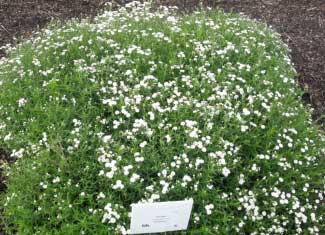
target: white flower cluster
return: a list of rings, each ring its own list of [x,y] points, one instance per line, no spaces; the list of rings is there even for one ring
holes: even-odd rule
[[[221,13],[197,12],[188,16],[180,16],[171,8],[163,7],[153,12],[147,3],[134,2],[116,11],[106,11],[95,19],[93,23],[83,22],[54,31],[48,30],[32,41],[34,53],[30,62],[32,68],[25,71],[19,66],[24,60],[20,56],[7,62],[1,62],[0,66],[13,66],[13,72],[19,73],[11,84],[25,84],[26,94],[18,94],[12,102],[14,111],[5,111],[5,105],[0,105],[1,116],[0,139],[12,149],[11,157],[20,158],[31,155],[36,157],[59,155],[57,164],[63,167],[55,173],[44,173],[49,180],[38,185],[44,194],[35,200],[35,205],[51,195],[45,190],[52,190],[59,205],[58,214],[62,216],[64,205],[72,211],[74,206],[85,207],[91,218],[108,226],[105,231],[111,234],[127,234],[129,225],[129,211],[131,203],[194,199],[193,217],[189,229],[199,229],[204,225],[206,234],[287,234],[320,234],[319,225],[324,217],[321,213],[321,204],[324,192],[314,180],[317,175],[309,175],[307,170],[318,166],[319,142],[303,108],[295,99],[297,91],[293,84],[291,66],[283,44],[268,30],[244,18],[226,16]],[[52,61],[47,61],[40,55],[49,53],[55,55]],[[45,172],[41,164],[32,164],[35,171]],[[13,121],[12,113],[28,117]],[[75,195],[83,203],[76,203],[67,195]],[[20,140],[21,136],[28,136],[33,133],[33,138]],[[43,100],[39,102],[33,101],[33,96]],[[43,128],[40,132],[34,131],[39,125]],[[6,204],[14,199],[12,194]],[[72,165],[77,169],[66,169]]]

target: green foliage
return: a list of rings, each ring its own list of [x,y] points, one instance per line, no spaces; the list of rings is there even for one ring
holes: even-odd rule
[[[131,203],[193,199],[194,205],[188,230],[169,234],[322,234],[324,182],[322,176],[325,137],[312,125],[309,111],[304,108],[300,99],[301,92],[294,83],[294,70],[287,55],[288,50],[277,34],[264,25],[236,15],[201,10],[189,15],[179,16],[173,9],[163,8],[153,12],[147,4],[133,3],[117,11],[106,11],[93,21],[71,22],[63,26],[52,26],[15,48],[11,48],[10,57],[0,60],[0,146],[8,150],[17,161],[7,167],[8,189],[2,200],[7,234],[25,235],[126,234],[130,224],[129,212]]]

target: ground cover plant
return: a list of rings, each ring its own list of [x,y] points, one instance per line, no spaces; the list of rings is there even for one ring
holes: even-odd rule
[[[287,54],[288,50],[277,34],[263,25],[241,17],[208,10],[201,10],[189,15],[180,16],[171,8],[162,7],[153,11],[149,5],[135,2],[117,11],[105,11],[92,22],[86,20],[81,22],[72,21],[64,26],[51,26],[9,52],[9,57],[0,61],[0,143],[17,161],[7,167],[8,189],[2,200],[5,227],[8,234],[127,234],[130,221],[129,215],[131,203],[193,199],[194,206],[188,230],[174,234],[321,234],[324,209],[322,167],[324,138],[312,124],[310,112],[305,109],[299,99],[301,93],[293,79],[295,73]]]

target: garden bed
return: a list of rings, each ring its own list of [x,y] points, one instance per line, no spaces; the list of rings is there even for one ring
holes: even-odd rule
[[[298,74],[297,78],[302,88],[306,90],[304,98],[306,102],[312,104],[315,109],[315,118],[319,118],[323,114],[325,114],[325,2],[321,0],[251,0],[204,0],[205,4],[214,7],[219,7],[227,11],[242,12],[247,15],[265,22],[272,26],[281,34],[283,38],[289,45],[292,50],[291,54]],[[52,19],[56,19],[65,20],[74,17],[79,17],[93,15],[99,11],[107,0],[73,0],[69,1],[57,0],[31,0],[27,1],[15,0],[0,0],[0,47],[8,43],[13,43],[15,38],[19,38],[22,36],[28,36],[32,32],[45,25]],[[199,0],[157,0],[162,4],[178,5],[181,10],[186,10],[195,8],[198,4]],[[129,0],[116,0],[112,2],[118,3],[129,2]],[[0,56],[4,56],[4,52],[0,50]]]
[[[258,1],[254,4],[250,1],[241,0],[235,1],[228,0],[217,3],[213,1],[206,1],[208,5],[215,7],[220,7],[228,11],[243,12],[253,18],[257,18],[270,24],[275,27],[289,45],[292,50],[292,55],[296,70],[299,74],[297,77],[302,88],[306,90],[303,99],[314,106],[315,110],[314,114],[316,119],[325,113],[325,53],[324,48],[325,32],[324,28],[325,20],[325,5],[320,1],[273,1],[280,3],[270,4],[271,1]],[[34,30],[45,25],[51,18],[65,20],[72,17],[81,17],[87,15],[94,15],[98,10],[102,8],[104,1],[72,1],[57,1],[0,1],[0,46],[9,42],[13,43],[15,37],[28,36]],[[198,1],[159,1],[163,3],[167,2],[173,5],[178,5],[181,10],[185,10],[192,9],[196,6]],[[0,162],[6,160],[6,155],[0,151]],[[4,185],[0,183],[0,190],[4,190]],[[0,52],[2,56],[5,54]],[[322,123],[321,119],[318,123]]]

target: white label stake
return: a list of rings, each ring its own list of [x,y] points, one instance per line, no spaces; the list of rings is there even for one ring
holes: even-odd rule
[[[185,230],[187,229],[192,208],[193,204],[193,200],[176,201],[164,202],[134,204],[132,205],[131,222],[130,234],[156,233],[172,231]]]

